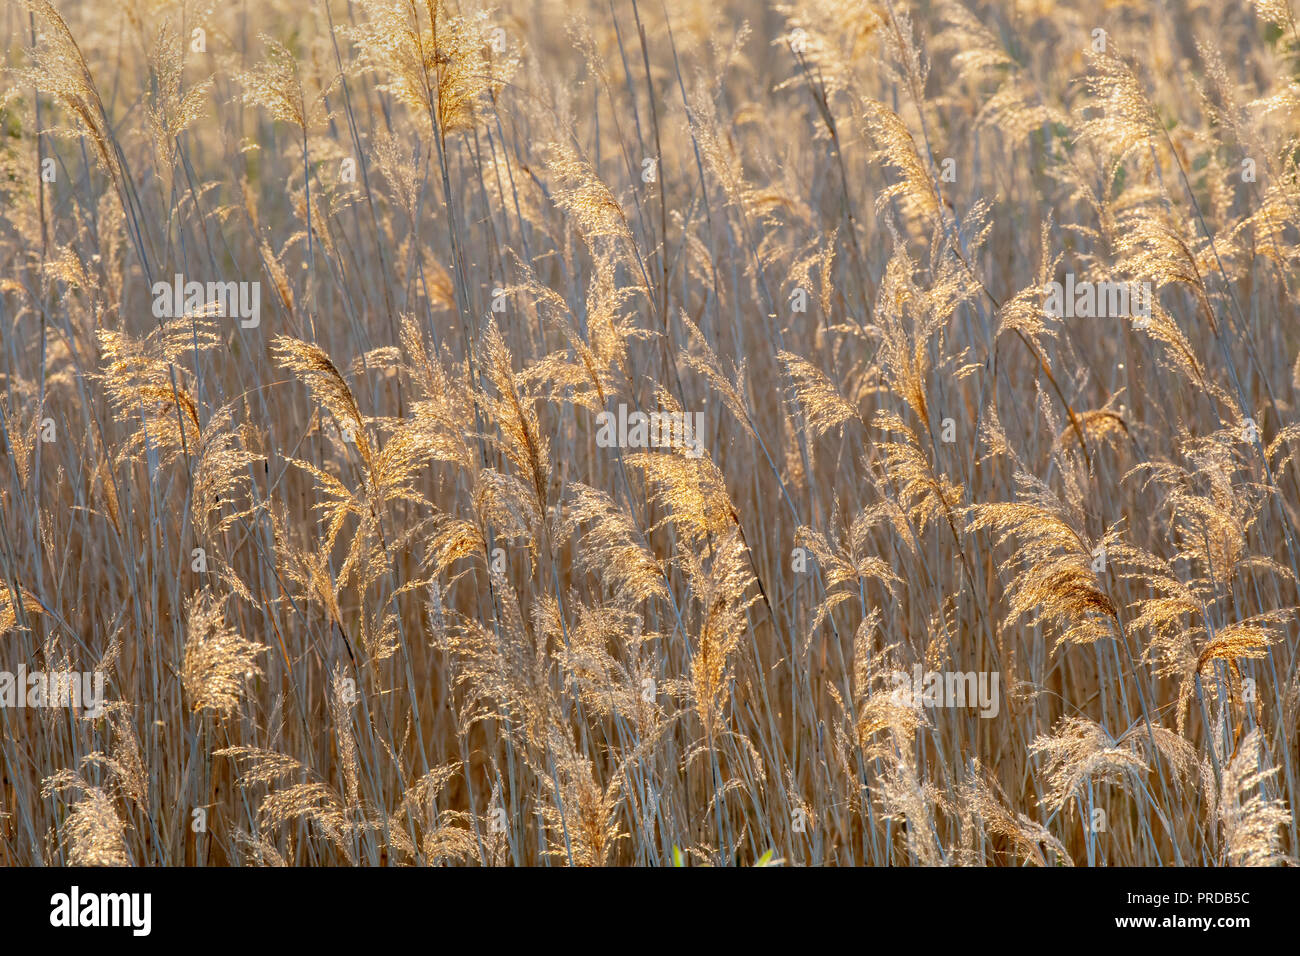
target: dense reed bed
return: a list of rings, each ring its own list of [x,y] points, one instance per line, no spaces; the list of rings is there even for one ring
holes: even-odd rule
[[[1290,1],[916,0],[504,0],[265,0],[258,2],[7,0],[0,17],[0,632],[0,863],[155,865],[1251,865],[1289,863],[1297,853],[1300,368],[1300,35]],[[30,698],[32,675],[86,675],[80,701]]]

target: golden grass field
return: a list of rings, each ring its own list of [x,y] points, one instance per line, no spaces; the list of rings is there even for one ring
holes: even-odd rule
[[[0,115],[0,863],[8,865],[1267,865],[1297,856],[1300,556],[1300,40],[1293,1],[968,0],[417,0],[3,0]],[[30,699],[31,675],[98,674],[103,701]]]

